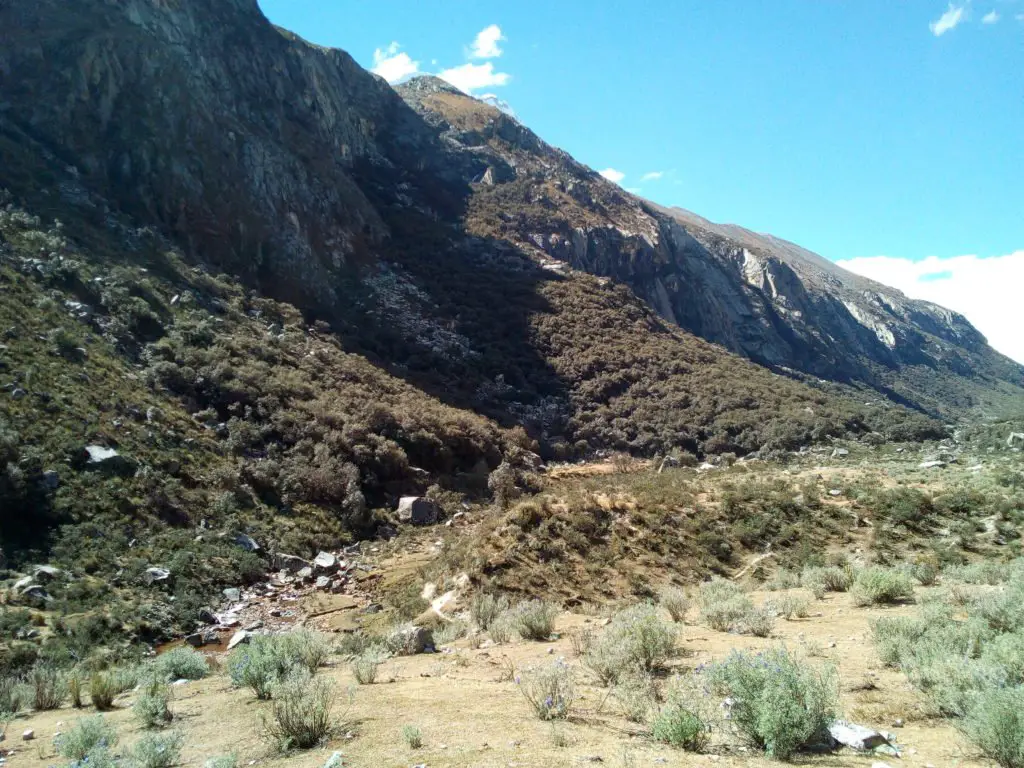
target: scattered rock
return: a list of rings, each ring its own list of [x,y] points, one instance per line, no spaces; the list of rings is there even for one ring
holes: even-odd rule
[[[192,647],[199,648],[208,645],[217,643],[218,637],[216,633],[208,630],[191,634],[185,637],[185,642]]]
[[[236,588],[225,588],[222,593],[226,599],[230,602],[234,603],[240,601],[241,597],[241,593],[240,589]]]
[[[35,739],[35,735],[34,730],[28,729],[23,732],[22,737],[22,741],[31,741]]]
[[[840,720],[832,723],[829,727],[829,733],[836,743],[860,751],[868,751],[889,743],[885,735],[877,731],[852,723]]]
[[[312,580],[313,576],[313,568],[309,566],[305,566],[296,573],[297,578],[303,581],[307,581]]]
[[[837,497],[841,495],[842,493],[843,492],[839,489],[833,489],[829,490],[829,495],[833,497]]]
[[[398,509],[399,521],[416,525],[435,525],[439,516],[439,510],[438,505],[431,501],[422,497],[409,496],[400,498]]]
[[[1007,440],[1007,447],[1013,448],[1015,444],[1019,441],[1024,446],[1024,433],[1011,432]]]
[[[249,552],[255,552],[260,551],[260,545],[250,536],[243,533],[238,533],[232,538],[233,543]]]
[[[937,459],[935,460],[931,460],[925,461],[919,464],[919,468],[924,469],[928,469],[944,467],[946,466],[946,462]]]
[[[323,768],[341,768],[344,764],[344,759],[341,752],[334,752],[326,762]]]
[[[396,650],[399,655],[415,655],[434,649],[434,642],[432,632],[427,628],[409,624],[397,627],[391,632],[388,638],[388,645]]]
[[[143,574],[143,580],[146,585],[153,585],[153,584],[166,581],[170,579],[171,573],[168,569],[159,567],[148,567]]]
[[[227,645],[227,650],[230,651],[239,645],[244,643],[248,643],[251,637],[250,633],[244,630],[240,630],[232,636]]]
[[[99,445],[89,445],[84,449],[87,456],[86,463],[86,468],[116,475],[127,476],[135,474],[136,465],[134,461],[119,454],[115,449]]]
[[[214,624],[218,623],[217,617],[209,607],[204,607],[199,610],[197,616],[199,621],[208,624]]]
[[[835,448],[830,456],[833,458],[839,458],[844,457],[849,455],[849,450],[844,448]]]
[[[309,566],[308,562],[301,558],[293,555],[282,553],[275,553],[273,560],[274,568],[291,573],[297,573],[303,568]]]
[[[55,580],[63,575],[63,571],[55,567],[47,565],[35,567],[33,574],[33,578],[36,582],[45,583]]]
[[[338,562],[334,554],[322,551],[314,558],[313,565],[316,570],[320,572],[327,572],[336,569]]]

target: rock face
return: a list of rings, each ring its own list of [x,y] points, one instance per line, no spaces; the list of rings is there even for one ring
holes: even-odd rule
[[[482,356],[458,326],[458,304],[443,318],[428,315],[451,297],[429,295],[395,264],[396,255],[424,250],[421,222],[431,221],[429,247],[470,265],[503,259],[546,280],[561,280],[578,270],[626,284],[667,321],[762,364],[835,381],[866,384],[889,398],[939,413],[971,406],[986,387],[1024,384],[1024,369],[993,352],[963,317],[845,272],[814,254],[774,237],[711,223],[685,211],[660,207],[629,194],[544,142],[502,109],[471,99],[433,77],[417,78],[396,90],[359,67],[346,53],[312,45],[268,23],[255,0],[75,0],[8,0],[0,5],[0,133],[8,143],[65,169],[59,192],[68,205],[99,198],[140,225],[158,228],[192,257],[239,277],[259,291],[341,324],[352,305],[376,306],[368,312],[438,356],[462,360]],[[559,404],[545,399],[558,382],[532,387],[531,419],[553,424]],[[13,194],[45,200],[28,173],[10,178]],[[492,386],[500,400],[505,381]]]

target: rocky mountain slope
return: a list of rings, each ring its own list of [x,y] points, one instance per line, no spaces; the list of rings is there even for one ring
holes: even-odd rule
[[[448,145],[490,162],[487,173],[477,179],[467,221],[471,230],[510,240],[554,269],[569,267],[613,278],[630,286],[668,321],[764,365],[837,381],[862,383],[899,402],[950,416],[987,402],[993,392],[1016,393],[1024,382],[1024,368],[990,349],[983,336],[960,315],[927,302],[911,300],[898,291],[849,273],[818,255],[783,240],[730,225],[716,225],[686,210],[662,207],[629,194],[539,139],[512,117],[468,97],[435,78],[421,77],[399,87],[400,94],[430,123]]]
[[[67,629],[69,643],[89,644],[111,626],[148,638],[190,624],[210,591],[255,576],[274,549],[303,554],[387,529],[400,495],[430,493],[448,508],[488,498],[488,474],[528,450],[548,459],[580,458],[601,451],[772,454],[839,437],[904,440],[941,436],[945,428],[927,416],[849,386],[903,387],[915,365],[934,375],[902,397],[946,413],[1014,388],[1021,371],[998,358],[962,320],[894,297],[887,327],[898,342],[892,348],[852,316],[840,297],[814,286],[758,244],[747,248],[766,264],[761,288],[736,271],[743,258],[700,229],[627,194],[542,141],[508,115],[427,78],[395,91],[342,53],[313,46],[267,23],[254,0],[8,0],[0,3],[0,477],[0,568],[50,560],[72,577],[46,585],[46,600],[66,614],[104,613],[101,625]],[[843,332],[862,345],[861,357],[827,357],[825,339]],[[913,332],[931,346],[923,364],[901,356]],[[146,579],[153,567],[169,571],[168,579]],[[772,371],[712,342],[775,366]]]

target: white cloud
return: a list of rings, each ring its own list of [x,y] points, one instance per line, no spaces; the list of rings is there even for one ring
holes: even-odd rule
[[[494,66],[490,61],[482,64],[468,63],[441,71],[437,76],[468,94],[478,89],[505,85],[511,80],[511,75],[494,71]]]
[[[982,23],[987,25],[996,23],[1000,19],[1000,15],[997,10],[993,9],[982,18]]]
[[[644,174],[641,178],[642,181],[649,181],[662,179],[661,178],[665,175],[663,171],[652,171]]]
[[[384,49],[379,49],[374,50],[372,72],[382,77],[389,83],[394,83],[419,71],[419,62],[411,59],[408,54],[400,51],[400,46],[397,42],[393,42]]]
[[[909,297],[930,301],[962,314],[986,336],[991,346],[1019,362],[1024,363],[1024,334],[1020,333],[1020,316],[1021,288],[1024,284],[1024,249],[1007,255],[984,258],[972,255],[947,258],[929,257],[920,261],[884,256],[857,258],[837,263],[848,270],[901,290]]]
[[[613,168],[608,168],[598,172],[600,175],[606,179],[614,183],[618,184],[625,178],[626,174]]]
[[[967,4],[957,6],[950,2],[947,10],[935,21],[930,23],[929,28],[934,35],[938,37],[953,29],[966,19]]]
[[[470,58],[483,59],[487,59],[500,57],[503,52],[498,43],[506,39],[500,28],[497,24],[492,24],[479,32],[473,42],[469,54]]]

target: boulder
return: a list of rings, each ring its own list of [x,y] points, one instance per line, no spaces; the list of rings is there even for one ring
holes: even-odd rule
[[[888,738],[880,732],[846,721],[839,720],[832,723],[829,727],[829,733],[834,741],[849,748],[860,751],[868,751],[889,743]]]
[[[227,588],[222,591],[222,593],[227,601],[234,602],[238,602],[241,598],[241,591],[237,588]]]
[[[164,582],[170,579],[171,573],[168,569],[157,567],[148,567],[143,574],[143,580],[145,584],[150,585],[161,582]]]
[[[217,624],[218,622],[217,618],[212,609],[208,607],[203,607],[198,612],[198,620],[207,624]]]
[[[243,533],[236,533],[232,540],[234,544],[250,552],[255,552],[260,551],[260,545],[250,536]]]
[[[249,642],[251,636],[250,633],[245,630],[240,630],[232,636],[227,645],[227,650],[231,651],[239,645]]]
[[[298,579],[304,581],[308,581],[312,580],[313,576],[313,569],[309,566],[305,566],[298,571],[296,575]]]
[[[1024,447],[1024,433],[1011,432],[1007,440],[1007,447],[1013,448],[1018,442]]]
[[[387,639],[388,646],[398,655],[414,655],[433,650],[434,644],[432,632],[428,628],[415,626],[411,624],[394,627]]]
[[[104,472],[112,475],[129,476],[134,474],[137,464],[132,460],[119,454],[115,449],[99,445],[90,445],[85,447],[86,460],[85,465],[87,469]]]
[[[839,458],[844,457],[849,455],[849,450],[842,448],[835,448],[831,454],[832,458]]]
[[[64,574],[61,569],[48,565],[36,566],[33,572],[33,577],[36,582],[43,583],[49,582],[59,578]]]
[[[200,632],[194,633],[185,637],[185,642],[189,645],[195,648],[203,647],[203,646],[217,643],[218,639],[218,635],[214,632],[210,630],[206,630]]]
[[[925,461],[919,464],[919,468],[924,469],[940,468],[946,466],[946,462],[936,459]]]
[[[336,556],[327,552],[322,551],[318,553],[313,562],[314,569],[318,572],[322,573],[336,570],[338,562]]]
[[[437,504],[422,497],[409,496],[400,498],[398,509],[398,517],[401,522],[410,523],[414,525],[435,525],[439,516],[439,508]]]
[[[321,590],[325,590],[329,589],[332,583],[330,577],[323,575],[317,577],[315,581],[315,587]]]
[[[309,566],[308,562],[301,558],[293,555],[282,553],[275,553],[273,560],[274,568],[281,571],[286,571],[290,573],[297,573],[303,568]]]
[[[35,739],[35,735],[34,730],[28,729],[23,732],[22,737],[22,741],[31,741]]]

